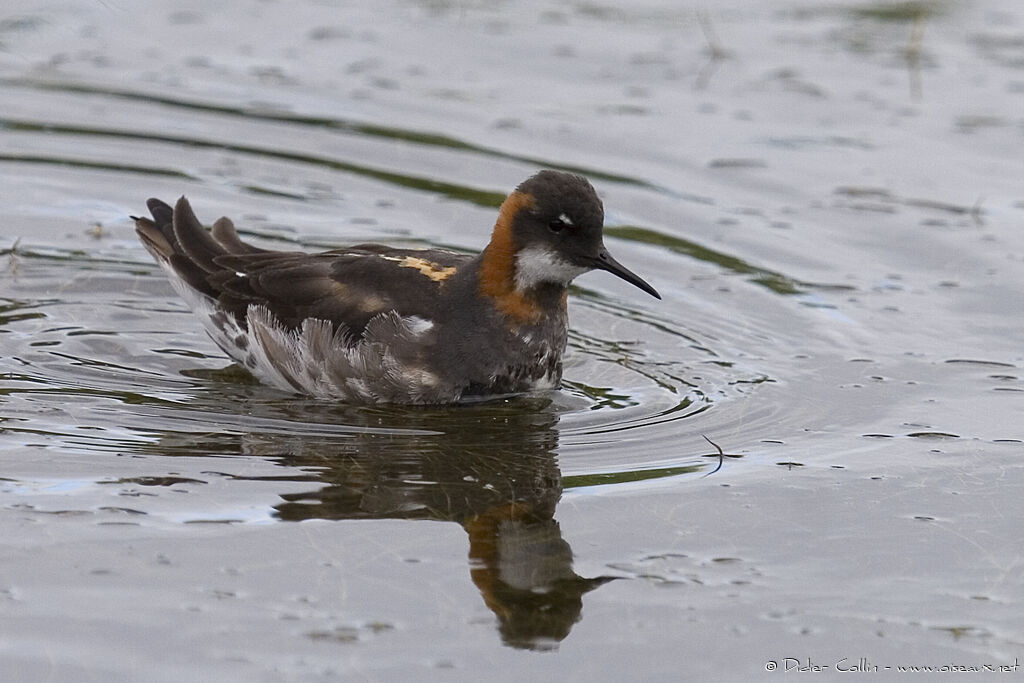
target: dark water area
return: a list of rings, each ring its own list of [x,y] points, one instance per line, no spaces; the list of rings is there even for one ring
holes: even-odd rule
[[[243,1],[207,7],[161,1],[44,3],[16,0],[0,9],[0,669],[3,681],[360,680],[771,680],[787,674],[865,672],[896,678],[900,667],[1010,667],[1023,660],[1021,523],[1024,507],[1024,8],[1010,0],[887,2],[562,3]],[[145,198],[187,196],[205,222],[230,215],[246,239],[265,247],[315,250],[368,241],[475,252],[485,244],[504,194],[542,167],[586,174],[604,199],[609,250],[663,294],[659,302],[603,272],[582,276],[570,291],[570,337],[562,391],[456,407],[353,406],[295,397],[257,384],[220,352],[137,240],[129,216],[145,211]]]

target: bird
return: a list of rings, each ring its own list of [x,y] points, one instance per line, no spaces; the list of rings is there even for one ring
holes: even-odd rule
[[[570,282],[590,270],[605,270],[661,300],[653,286],[612,258],[603,242],[604,206],[590,182],[580,175],[548,169],[540,171],[517,186],[502,203],[488,244],[477,256],[435,248],[410,249],[367,243],[316,253],[262,249],[242,241],[232,221],[224,216],[205,229],[183,195],[173,207],[153,197],[146,202],[152,218],[132,216],[138,237],[203,324],[210,337],[227,355],[264,383],[292,393],[356,404],[455,404],[559,388],[568,333],[567,295]]]

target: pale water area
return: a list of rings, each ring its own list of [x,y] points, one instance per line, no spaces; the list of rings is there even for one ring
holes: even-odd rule
[[[845,672],[896,680],[900,667],[1004,669],[999,678],[1024,676],[1024,538],[1024,5],[1014,0],[629,2],[335,1],[5,0],[0,21],[0,681],[622,681],[837,679]],[[205,222],[226,214],[259,246],[316,250],[367,241],[476,251],[485,244],[502,196],[543,167],[570,169],[590,177],[605,202],[609,250],[663,294],[660,302],[603,272],[581,276],[570,295],[571,336],[563,391],[477,405],[426,409],[349,406],[294,397],[254,384],[218,351],[135,237],[129,215],[144,213],[146,198],[187,196]]]

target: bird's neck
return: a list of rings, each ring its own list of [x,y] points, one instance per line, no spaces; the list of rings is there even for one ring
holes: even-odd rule
[[[561,300],[564,307],[564,287],[555,287],[560,291],[554,292],[548,283],[524,282],[521,278],[517,280],[517,258],[520,252],[515,242],[512,221],[518,213],[531,207],[535,201],[531,194],[513,191],[502,204],[489,244],[480,256],[478,292],[491,300],[498,311],[518,323],[537,322],[544,317],[552,303],[557,307]]]

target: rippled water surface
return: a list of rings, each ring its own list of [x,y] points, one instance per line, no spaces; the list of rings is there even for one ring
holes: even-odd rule
[[[10,681],[215,680],[762,680],[805,666],[895,673],[898,666],[1002,666],[1024,659],[1021,534],[1024,441],[1024,10],[1015,1],[637,3],[248,1],[195,6],[169,2],[12,2],[0,9],[0,615],[0,677]],[[485,244],[503,195],[541,167],[565,168],[590,176],[605,201],[609,250],[663,293],[660,303],[602,272],[580,277],[570,295],[571,332],[563,391],[454,408],[355,407],[293,397],[258,385],[224,358],[135,238],[129,215],[143,212],[146,198],[187,196],[206,223],[227,214],[260,246],[317,249],[368,241],[475,251]]]

